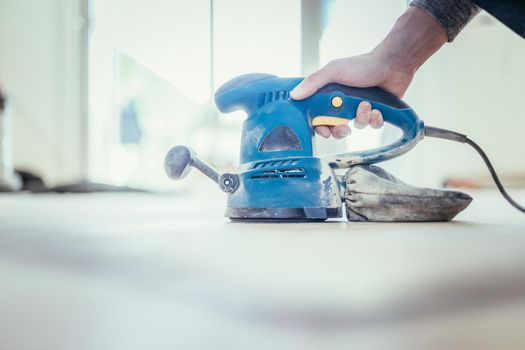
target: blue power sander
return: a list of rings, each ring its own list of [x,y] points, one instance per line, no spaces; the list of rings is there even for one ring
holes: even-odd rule
[[[182,179],[192,166],[198,169],[218,184],[221,190],[228,194],[226,216],[233,220],[319,221],[342,217],[346,181],[335,173],[336,169],[350,168],[357,165],[369,165],[397,157],[407,152],[426,136],[440,138],[469,144],[481,154],[503,196],[520,211],[525,212],[525,208],[520,206],[507,195],[485,153],[465,135],[443,129],[426,126],[406,103],[379,87],[359,88],[332,83],[323,87],[310,97],[303,100],[292,100],[289,93],[304,78],[281,78],[268,74],[255,73],[239,76],[227,82],[216,91],[215,102],[219,110],[224,113],[243,110],[248,114],[243,126],[240,155],[240,164],[234,173],[221,174],[198,158],[192,150],[185,146],[176,146],[169,151],[165,160],[165,170],[171,179]],[[360,102],[365,100],[382,113],[385,122],[397,127],[402,131],[401,137],[389,145],[364,151],[316,156],[314,127],[320,125],[334,126],[344,124],[355,118],[355,112]]]

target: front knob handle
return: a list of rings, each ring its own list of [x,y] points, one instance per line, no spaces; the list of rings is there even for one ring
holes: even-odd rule
[[[222,175],[217,172],[214,168],[198,158],[195,152],[186,146],[175,146],[167,153],[164,164],[165,170],[167,174],[171,179],[178,180],[184,178],[189,172],[192,166],[196,168],[219,185],[219,186],[224,192],[231,193],[237,189],[239,185],[239,175],[227,173]]]

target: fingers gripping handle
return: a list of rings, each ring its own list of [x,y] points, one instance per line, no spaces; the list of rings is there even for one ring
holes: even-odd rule
[[[342,118],[350,120],[354,119],[357,107],[361,102],[366,101],[371,103],[372,107],[381,111],[388,109],[399,110],[410,108],[406,103],[384,90],[378,87],[360,88],[333,83],[327,85],[320,89],[312,96],[306,100],[309,105],[309,114],[312,116],[321,115],[321,118],[317,117],[313,121],[313,126],[322,125],[338,125],[342,123],[337,121],[337,118]],[[317,121],[322,118],[326,123]]]
[[[364,151],[341,153],[343,154],[328,155],[323,157],[333,168],[346,168],[358,164],[369,164],[387,160],[405,153],[413,147],[424,135],[424,124],[407,104],[393,95],[378,87],[366,88],[351,87],[338,84],[330,84],[318,90],[313,96],[303,101],[308,104],[307,113],[311,121],[312,126],[325,125],[341,125],[345,119],[350,120],[354,119],[358,105],[363,101],[368,101],[373,109],[379,110],[382,114],[385,122],[397,127],[402,131],[402,136],[396,141],[386,146]]]

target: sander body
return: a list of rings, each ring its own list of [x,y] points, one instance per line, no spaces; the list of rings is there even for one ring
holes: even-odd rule
[[[372,164],[398,156],[410,150],[424,135],[424,124],[410,107],[396,97],[378,87],[358,88],[335,84],[327,85],[305,100],[297,101],[290,98],[290,92],[303,78],[280,78],[270,74],[244,74],[227,82],[216,91],[215,104],[223,114],[243,109],[247,115],[242,132],[240,156],[240,164],[234,173],[220,174],[196,157],[192,150],[184,146],[178,146],[171,149],[166,158],[165,167],[169,176],[176,179],[185,176],[191,165],[198,168],[219,184],[220,188],[228,194],[226,216],[234,220],[312,220],[319,221],[343,216],[344,181],[334,171],[360,164]],[[314,127],[318,125],[339,125],[355,118],[355,112],[360,101],[369,101],[374,109],[380,109],[385,121],[400,128],[403,133],[399,140],[389,145],[367,151],[318,156],[316,151]]]

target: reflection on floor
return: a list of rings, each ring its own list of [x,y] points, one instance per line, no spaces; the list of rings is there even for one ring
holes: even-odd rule
[[[78,195],[0,195],[0,343],[4,349],[420,349],[525,349],[525,217],[513,210],[493,191],[473,192],[474,203],[452,223],[414,224],[366,224],[341,221],[309,224],[261,224],[231,223],[222,217],[224,198],[211,187],[198,195],[106,194]],[[512,191],[519,201],[524,202],[525,191]]]

